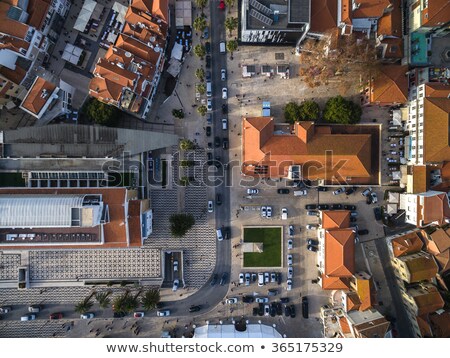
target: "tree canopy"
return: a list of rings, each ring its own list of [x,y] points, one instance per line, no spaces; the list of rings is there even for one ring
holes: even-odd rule
[[[232,40],[228,41],[226,46],[228,51],[231,53],[231,57],[233,53],[233,52],[237,50],[238,46],[238,42],[235,40]]]
[[[195,19],[193,23],[193,26],[196,31],[203,32],[207,25],[207,21],[206,20],[204,17],[200,16]]]
[[[198,113],[202,116],[205,116],[207,112],[207,107],[204,105],[202,105],[197,108]]]
[[[305,121],[315,121],[319,119],[320,114],[320,110],[319,105],[315,102],[311,100],[309,100],[301,103],[298,107],[299,113],[298,111],[299,118],[300,120]]]
[[[205,73],[204,69],[202,68],[197,68],[195,72],[195,76],[202,82],[204,81]]]
[[[86,114],[90,120],[100,125],[109,126],[113,126],[117,125],[119,119],[120,111],[118,108],[104,103],[92,98],[87,105],[86,110]]]
[[[203,58],[206,54],[206,50],[205,46],[201,44],[197,44],[194,48],[194,51],[195,55],[201,58]]]
[[[361,117],[362,111],[360,105],[356,104],[349,100],[347,100],[341,96],[336,96],[328,100],[325,106],[323,116],[324,120],[331,123],[350,124],[354,124],[359,122]]]
[[[286,121],[290,123],[294,123],[295,121],[299,120],[300,114],[300,108],[298,104],[294,102],[290,102],[288,103],[287,103],[284,109],[284,114]]]
[[[185,235],[189,229],[191,229],[194,224],[195,224],[195,220],[193,215],[189,213],[187,214],[182,213],[178,214],[173,214],[169,219],[171,230],[172,235],[176,237],[181,237]]]
[[[230,32],[229,33],[231,37],[233,31],[238,28],[238,18],[234,17],[227,17],[225,20],[225,25],[226,29]]]

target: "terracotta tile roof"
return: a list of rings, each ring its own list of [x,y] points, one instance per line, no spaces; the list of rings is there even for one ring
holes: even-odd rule
[[[94,71],[94,75],[102,77],[123,87],[134,88],[134,81],[137,81],[138,76],[132,72],[122,68],[110,62],[103,58],[100,58],[96,66]]]
[[[159,58],[161,53],[155,51],[147,45],[129,36],[124,34],[120,34],[116,40],[115,47],[120,48],[133,54],[136,56],[141,58],[149,62],[156,64]]]
[[[450,238],[445,230],[438,228],[438,229],[429,235],[428,234],[426,243],[427,247],[427,251],[431,253],[436,255],[442,253],[448,249],[450,248]]]
[[[342,0],[341,5],[341,21],[349,25],[351,24],[352,6],[352,0]]]
[[[343,316],[339,317],[339,322],[340,328],[343,334],[350,334],[351,332],[351,331],[347,318]]]
[[[427,319],[428,314],[426,314],[422,316],[416,316],[416,320],[418,325],[421,336],[425,338],[429,338],[433,337],[433,335],[431,327]]]
[[[434,312],[444,307],[444,301],[441,296],[436,287],[430,285],[426,291],[422,294],[415,294],[413,297],[418,309],[418,316]]]
[[[97,98],[102,101],[108,103],[112,103],[118,105],[122,94],[122,87],[121,85],[100,77],[95,77],[91,79],[89,86],[89,91],[90,96]]]
[[[351,277],[355,271],[355,245],[354,241],[355,237],[355,233],[349,229],[339,229],[335,230],[327,230],[325,234],[325,269],[324,271],[325,275],[333,277]]]
[[[322,289],[325,290],[345,290],[350,288],[350,285],[349,278],[342,277],[329,277],[323,274],[321,280]]]
[[[403,235],[392,240],[391,243],[393,249],[394,257],[398,257],[407,255],[421,251],[422,247],[423,247],[423,243],[417,231],[415,231],[410,233]]]
[[[441,226],[445,223],[445,219],[450,217],[450,209],[447,194],[443,193],[439,193],[439,194],[431,196],[425,196],[423,206],[423,225],[434,222],[438,222]]]
[[[6,67],[0,67],[0,75],[1,75],[12,82],[18,85],[22,82],[26,75],[27,71],[22,68],[21,67],[16,65],[16,69],[12,70]]]
[[[24,49],[28,51],[30,43],[22,39],[6,35],[0,35],[0,50],[6,49],[15,52],[20,53],[20,48]]]
[[[352,14],[352,18],[379,18],[383,15],[384,11],[392,2],[388,0],[358,0],[359,8],[355,9]]]
[[[373,103],[387,104],[394,103],[406,103],[408,92],[408,80],[406,73],[408,70],[408,66],[386,65],[381,67],[381,70],[379,74],[372,83],[371,86],[370,102]]]
[[[168,21],[168,0],[133,0],[132,7],[146,12],[151,13],[156,16],[163,20],[167,23]]]
[[[378,36],[382,35],[387,36],[394,36],[402,39],[402,17],[400,0],[391,0],[392,6],[392,11],[385,14],[378,20],[377,33]]]
[[[426,26],[428,27],[435,26],[439,26],[449,22],[450,4],[449,0],[434,0],[428,2],[428,7],[422,11],[422,26]]]
[[[138,247],[142,246],[142,241],[141,218],[141,200],[129,200],[128,215],[129,215],[128,219],[130,243],[130,246]]]
[[[361,306],[361,302],[357,293],[355,292],[349,292],[347,293],[346,294],[346,302],[347,312],[353,310],[359,310],[360,306]]]
[[[431,324],[434,335],[434,337],[441,338],[450,338],[450,311],[446,309],[446,311],[440,314],[433,313],[429,315],[430,324]]]
[[[325,211],[322,211],[322,220],[321,224],[322,228],[326,229],[347,228],[350,226],[350,211],[346,210],[329,210]]]
[[[386,46],[386,50],[383,53],[383,58],[386,59],[396,59],[394,58],[401,59],[403,56],[403,39],[401,38],[385,38],[381,41],[382,46]]]
[[[442,274],[450,270],[450,250],[448,249],[442,253],[436,255],[435,258],[440,268],[440,273]]]
[[[0,188],[0,194],[50,194],[101,194],[104,203],[108,205],[109,210],[110,222],[103,225],[104,238],[105,242],[101,247],[103,248],[122,247],[127,247],[127,228],[125,216],[125,203],[127,199],[127,188],[49,188],[45,189],[17,188]],[[64,248],[99,248],[99,245],[74,245],[72,246],[64,246]],[[48,246],[42,247],[36,246],[20,247],[23,249],[33,249],[40,248],[49,249],[62,247],[55,244],[54,246]],[[5,249],[18,249],[19,247],[15,246],[13,247],[5,247]]]
[[[372,307],[375,300],[374,295],[373,288],[372,279],[366,279],[356,278],[356,292],[359,298],[361,304],[359,308],[360,311],[364,311]]]
[[[7,2],[0,1],[0,33],[7,34],[24,40],[29,29],[29,26],[25,24],[15,20],[10,19],[7,15],[9,9],[11,5],[6,3]]]
[[[35,114],[38,115],[51,96],[51,95],[56,88],[56,85],[38,76],[22,102],[21,107],[22,107]],[[47,94],[47,97],[42,97],[44,90]]]
[[[288,167],[293,164],[303,165],[302,174],[306,179],[325,178],[329,180],[335,178],[356,177],[371,177],[371,134],[330,134],[332,126],[317,127],[306,144],[300,137],[303,132],[296,127],[293,133],[299,134],[274,134],[274,126],[272,117],[243,118],[243,137],[242,154],[244,166],[242,171],[247,175],[255,175],[253,167],[248,167],[250,163],[269,166],[269,173],[265,176],[276,177],[282,177],[287,175]],[[297,122],[296,126],[301,126]],[[333,155],[331,159],[330,151]]]
[[[385,319],[387,318],[383,317],[371,321],[362,323],[354,326],[356,332],[356,336],[363,338],[384,338],[389,330],[390,326],[390,322]]]
[[[48,1],[42,0],[29,0],[27,11],[29,13],[29,17],[27,23],[32,26],[39,30],[40,30],[48,11],[50,4]]]
[[[141,26],[143,25],[147,27],[151,31],[165,39],[167,35],[168,27],[166,23],[162,22],[158,22],[150,15],[138,9],[133,7],[129,7],[125,16],[125,20],[130,24],[137,26]]]
[[[422,193],[427,191],[428,189],[429,177],[429,172],[427,166],[423,165],[416,165],[412,167],[413,179],[413,184],[412,193]]]
[[[409,256],[404,257],[404,261],[407,267],[410,274],[410,283],[419,282],[427,280],[430,280],[435,277],[438,272],[438,267],[431,255],[426,254],[422,255],[418,255],[413,257]]]
[[[450,93],[450,85],[445,83],[437,82],[431,82],[425,84],[425,97],[430,97],[447,98]]]
[[[116,63],[118,62],[124,64],[125,68],[129,66],[132,61],[133,61],[134,57],[133,55],[130,56],[126,51],[115,47],[112,44],[108,49],[103,58],[110,62],[114,62]]]
[[[424,98],[424,127],[423,131],[424,135],[424,149],[423,158],[424,162],[437,162],[448,161],[450,158],[450,146],[449,148],[450,137],[448,131],[448,127],[450,108],[450,98]]]
[[[311,31],[316,32],[322,33],[330,29],[337,27],[337,0],[316,0],[311,2]]]

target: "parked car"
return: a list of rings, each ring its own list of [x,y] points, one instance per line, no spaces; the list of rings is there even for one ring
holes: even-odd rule
[[[327,187],[319,186],[317,187],[317,191],[324,192],[325,192],[329,189]]]
[[[278,294],[278,290],[276,289],[269,289],[268,292],[268,296],[276,296]]]
[[[210,200],[208,202],[208,212],[211,213],[213,212],[213,202],[214,201]]]
[[[210,27],[206,26],[203,32],[203,37],[204,39],[208,39],[209,37],[209,28]]]
[[[211,99],[207,99],[207,111],[212,111],[212,101]]]
[[[259,192],[259,190],[255,188],[248,188],[247,190],[247,194],[251,195],[252,194],[258,194]]]
[[[221,141],[220,137],[216,136],[214,140],[215,147],[217,147],[217,148],[221,146]]]
[[[205,73],[205,77],[206,81],[210,81],[211,79],[211,71],[206,71]]]
[[[286,188],[281,188],[277,190],[277,193],[280,194],[289,194],[290,192],[290,190]]]
[[[4,314],[8,313],[12,311],[12,307],[10,306],[4,306],[0,307],[0,313]]]
[[[255,300],[256,303],[265,303],[269,302],[269,298],[265,297],[256,297]]]
[[[238,298],[236,297],[231,297],[233,298],[228,298],[226,301],[227,304],[234,304],[238,303]]]
[[[285,317],[290,317],[291,313],[290,306],[286,305],[285,306]]]
[[[220,282],[220,286],[221,284],[222,286],[226,284],[225,283],[227,282],[228,277],[228,273],[226,272],[225,271],[222,275]]]
[[[317,207],[317,209],[322,210],[327,210],[329,209],[329,205],[327,204],[319,204]]]
[[[372,203],[374,203],[374,204],[378,202],[377,195],[375,192],[371,192],[370,196],[371,196]]]
[[[28,307],[28,312],[35,313],[39,313],[41,309],[41,306],[37,305],[32,305]]]
[[[318,228],[318,226],[314,224],[307,224],[306,227],[307,230],[314,230]]]
[[[351,211],[350,214],[351,217],[357,217],[358,215],[359,214],[355,211]]]
[[[224,149],[228,149],[229,143],[228,138],[223,138],[222,144],[222,148]]]
[[[56,312],[58,313],[51,313],[49,317],[50,320],[62,319],[63,318],[63,314],[60,312]]]
[[[134,318],[143,318],[145,315],[145,313],[143,312],[134,312],[133,315]]]
[[[293,264],[293,258],[292,254],[288,254],[287,257],[287,264],[288,266],[292,266]]]
[[[256,282],[257,280],[257,274],[256,273],[252,273],[251,275],[252,279],[252,282]]]
[[[277,312],[276,307],[276,305],[273,301],[270,305],[270,315],[271,317],[275,317]]]
[[[85,313],[80,315],[80,319],[91,319],[95,317],[95,314],[91,312],[87,312]]]
[[[357,189],[353,187],[351,188],[347,188],[345,192],[346,195],[349,195],[353,194],[356,190]]]
[[[348,210],[352,211],[356,210],[356,206],[354,205],[344,205],[344,210]]]
[[[227,114],[228,112],[228,108],[227,104],[223,103],[225,104],[222,104],[222,114]]]
[[[250,273],[245,273],[245,286],[249,286],[250,285],[251,275]]]
[[[283,220],[287,220],[288,216],[288,213],[287,208],[282,208],[281,211],[281,219]]]
[[[293,267],[291,266],[289,266],[287,270],[287,278],[293,278]]]
[[[307,249],[308,251],[317,252],[318,250],[317,246],[309,245],[308,244]]]
[[[29,315],[25,315],[20,318],[21,321],[27,321],[34,320],[36,319],[36,315],[34,314],[27,314]]]
[[[267,207],[265,206],[261,206],[261,211],[260,209],[261,215],[262,217],[266,217],[267,213]]]
[[[319,244],[318,240],[312,239],[307,239],[307,244],[310,245],[318,246]]]
[[[380,207],[376,207],[373,209],[376,220],[378,220],[378,221],[382,219],[381,207],[380,209]]]
[[[279,286],[281,284],[282,280],[282,274],[279,272],[277,272],[276,275],[276,282]]]
[[[288,250],[294,249],[293,248],[293,239],[292,241],[291,239],[287,241],[287,246]]]
[[[158,317],[161,317],[170,316],[171,312],[170,310],[157,310],[156,313]]]
[[[218,276],[217,274],[213,274],[210,284],[211,286],[215,286],[217,284]]]
[[[177,279],[176,278],[173,282],[173,286],[172,290],[175,291],[178,289],[179,285],[179,280]]]
[[[291,314],[291,318],[295,318],[296,316],[295,305],[291,304],[290,306]]]
[[[289,225],[289,236],[292,236],[290,237],[294,236],[294,227],[293,225]]]
[[[264,314],[265,316],[269,316],[270,314],[270,308],[269,304],[265,304],[264,307]]]
[[[302,189],[304,190],[295,190],[294,192],[294,196],[307,196],[307,192],[308,193],[306,189]]]
[[[279,302],[275,302],[274,304],[275,306],[277,315],[281,316],[283,312],[281,303]]]
[[[333,195],[339,195],[345,192],[345,188],[341,187],[341,188],[336,189],[338,190],[333,191]]]
[[[270,282],[272,283],[276,283],[276,274],[277,273],[273,272],[271,273],[270,274]]]
[[[207,54],[210,54],[211,50],[211,44],[208,40],[206,43],[205,41],[205,49]]]
[[[221,69],[221,80],[224,81],[226,80],[226,71],[225,69]]]
[[[308,212],[307,210],[307,215],[310,216],[318,216],[319,214],[319,212],[314,210],[309,210]]]
[[[303,318],[308,319],[309,317],[309,310],[308,299],[305,295],[303,298],[302,296],[302,314]]]
[[[341,204],[331,204],[330,206],[330,210],[341,210],[343,209],[343,205]]]
[[[307,204],[306,206],[305,204],[305,209],[308,210],[313,210],[317,209],[317,205],[313,204]]]
[[[221,198],[221,194],[217,193],[216,196],[216,205],[220,206],[222,203]]]
[[[365,229],[360,229],[362,230],[358,230],[357,234],[361,236],[369,234],[369,230]]]
[[[176,272],[178,271],[178,262],[179,261],[175,260],[173,262],[173,271]]]
[[[293,280],[289,279],[287,281],[287,288],[286,286],[287,291],[293,290],[292,289],[292,281]]]
[[[240,284],[244,284],[244,275],[243,273],[239,273],[239,282]]]
[[[271,206],[267,206],[267,218],[271,218],[272,216],[272,208]]]
[[[254,301],[254,297],[252,296],[243,296],[242,300],[243,300],[244,303],[253,303]]]
[[[265,272],[264,275],[264,282],[266,283],[270,283],[270,274],[267,272]]]
[[[210,55],[206,55],[205,60],[206,58],[206,68],[209,68],[207,69],[211,68],[211,57]]]
[[[225,87],[223,88],[222,89],[222,99],[226,100],[228,97],[228,92],[226,87]]]
[[[368,188],[361,192],[361,195],[365,197],[366,197],[371,193],[372,189],[373,188],[369,187]]]

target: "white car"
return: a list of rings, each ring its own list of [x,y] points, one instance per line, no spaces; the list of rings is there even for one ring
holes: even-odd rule
[[[292,290],[292,281],[293,280],[289,279],[287,281],[287,286],[286,288],[288,291]]]
[[[290,254],[288,254],[287,257],[287,264],[288,266],[292,266],[293,264],[293,256]]]
[[[250,285],[251,275],[250,273],[245,273],[245,286],[249,286]]]
[[[171,311],[169,310],[159,310],[156,312],[157,316],[161,317],[170,316]]]
[[[336,189],[338,190],[333,191],[333,195],[339,195],[345,192],[345,188],[341,187],[341,188]]]
[[[178,262],[176,259],[173,263],[173,271],[176,272],[178,271]]]
[[[233,297],[226,300],[227,305],[228,304],[234,304],[238,303],[238,299],[237,297]]]
[[[292,279],[293,277],[293,267],[291,266],[288,267],[287,277],[288,279]]]
[[[212,111],[212,101],[213,100],[209,99],[207,101],[207,111]]]
[[[377,194],[375,192],[371,192],[371,199],[372,203],[377,203],[378,201]]]
[[[179,286],[179,280],[177,279],[175,279],[173,283],[173,287],[172,289],[173,291],[177,291],[177,290]]]
[[[292,241],[291,239],[287,241],[287,246],[288,250],[294,249],[293,248],[293,239]]]
[[[23,316],[19,319],[22,321],[27,321],[34,320],[36,319],[36,315],[32,314],[28,314],[28,315]]]
[[[259,192],[259,190],[255,188],[248,188],[247,190],[247,194],[251,195],[252,194],[258,194]]]
[[[227,130],[228,126],[228,123],[227,118],[223,118],[222,121],[222,128],[223,130]]]
[[[307,230],[314,230],[318,228],[318,226],[314,224],[307,224],[306,227]]]
[[[270,274],[267,272],[265,272],[264,275],[264,279],[265,283],[270,283]]]
[[[239,275],[239,282],[240,284],[244,284],[244,275],[245,274],[241,273]]]
[[[271,218],[272,216],[272,208],[271,206],[267,206],[267,218]]]
[[[214,201],[210,200],[208,202],[208,212],[211,213],[213,212],[213,202]]]
[[[264,286],[264,274],[260,272],[259,274],[258,272],[258,287],[260,287]]]
[[[288,213],[287,208],[282,208],[281,213],[281,219],[283,220],[287,220],[288,216]]]
[[[369,187],[368,188],[361,192],[361,195],[365,197],[366,197],[371,193],[372,189],[373,188]]]
[[[95,317],[95,314],[91,312],[86,312],[88,313],[82,314],[80,315],[80,319],[91,319]]]
[[[264,314],[265,316],[269,316],[270,312],[269,304],[265,304],[267,305],[264,305]]]
[[[273,271],[270,275],[270,282],[272,283],[276,283],[276,275]]]
[[[226,71],[225,69],[221,69],[221,80],[224,81],[226,80]]]
[[[227,98],[227,88],[223,87],[225,88],[222,88],[222,99],[226,100]]]
[[[266,206],[262,206],[261,209],[261,215],[262,217],[266,217],[267,213],[267,208]]]
[[[269,302],[269,298],[265,297],[256,297],[255,300],[256,303],[265,303]]]

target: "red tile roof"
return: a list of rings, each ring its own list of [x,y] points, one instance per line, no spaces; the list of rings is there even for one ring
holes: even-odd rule
[[[29,0],[27,11],[29,13],[29,17],[27,23],[32,26],[39,30],[40,30],[43,23],[47,14],[51,1],[43,0]]]
[[[435,277],[438,272],[438,267],[432,256],[428,254],[422,254],[424,255],[405,256],[404,261],[407,267],[410,274],[409,282],[411,283],[425,281],[430,280]]]
[[[408,66],[389,65],[381,66],[381,70],[379,74],[372,83],[371,86],[370,103],[378,103],[382,105],[398,103],[406,103],[408,92],[408,79],[406,74],[408,70]]]
[[[10,5],[5,2],[0,1],[0,33],[7,34],[16,37],[20,39],[24,39],[29,29],[29,26],[18,21],[11,19],[7,17],[7,13],[10,7]]]
[[[446,98],[450,93],[450,85],[446,83],[436,82],[425,83],[425,97],[431,97]]]
[[[426,244],[427,246],[427,251],[435,255],[442,253],[445,251],[450,248],[450,238],[447,233],[446,231],[441,228],[438,228],[437,230],[427,236]]]
[[[434,312],[444,307],[444,301],[441,296],[436,287],[429,285],[426,291],[421,294],[414,294],[413,297],[418,309],[418,316]]]
[[[439,26],[449,22],[450,4],[449,0],[433,0],[428,2],[428,7],[422,11],[422,26],[432,27],[433,26]]]
[[[394,257],[398,257],[407,255],[421,251],[423,244],[422,240],[419,236],[418,232],[415,231],[410,233],[403,235],[392,240],[391,243],[393,249]]]
[[[21,106],[37,116],[50,98],[53,92],[56,88],[56,85],[40,77],[37,77],[34,83],[28,92],[26,96],[22,102]],[[43,97],[44,90],[47,94],[46,97]]]
[[[380,18],[383,14],[386,8],[391,5],[391,1],[387,0],[358,0],[357,3],[359,7],[353,11],[352,16],[354,18]]]
[[[450,338],[450,312],[448,309],[444,312],[439,314],[435,313],[429,314],[429,318],[434,335],[434,337],[441,338]]]
[[[321,280],[322,289],[325,290],[345,290],[350,288],[350,285],[349,278],[343,277],[330,277],[323,274]]]
[[[450,209],[447,194],[441,193],[436,195],[424,197],[423,212],[423,225],[425,225],[433,222],[437,222],[441,225],[443,225],[446,219],[450,217]]]
[[[324,272],[326,276],[333,277],[351,277],[355,271],[355,233],[350,229],[338,229],[336,230],[327,230],[325,234],[325,268]]]
[[[326,211],[322,211],[322,220],[321,224],[322,228],[326,229],[347,228],[350,226],[350,211],[346,210],[330,210]]]
[[[378,20],[377,33],[378,36],[382,35],[387,36],[394,36],[402,39],[402,16],[400,0],[391,0],[392,6],[392,11],[390,11],[385,14]]]
[[[360,305],[359,310],[362,311],[369,309],[373,306],[373,302],[375,302],[372,279],[365,279],[357,278],[355,279],[356,283],[356,291],[358,295],[361,304]]]
[[[424,149],[423,158],[424,162],[439,162],[448,161],[450,157],[450,136],[448,131],[450,108],[450,98],[435,98],[429,97],[424,99],[424,117],[424,133]]]
[[[18,85],[22,82],[26,75],[27,71],[20,67],[16,65],[16,66],[15,70],[12,70],[6,67],[0,67],[0,74],[7,79],[14,83]]]
[[[445,273],[450,270],[450,249],[448,249],[441,253],[436,255],[435,258],[440,268],[440,272],[441,274]]]
[[[337,18],[338,0],[316,0],[311,2],[311,31],[316,32],[322,33],[333,28],[337,27]]]

